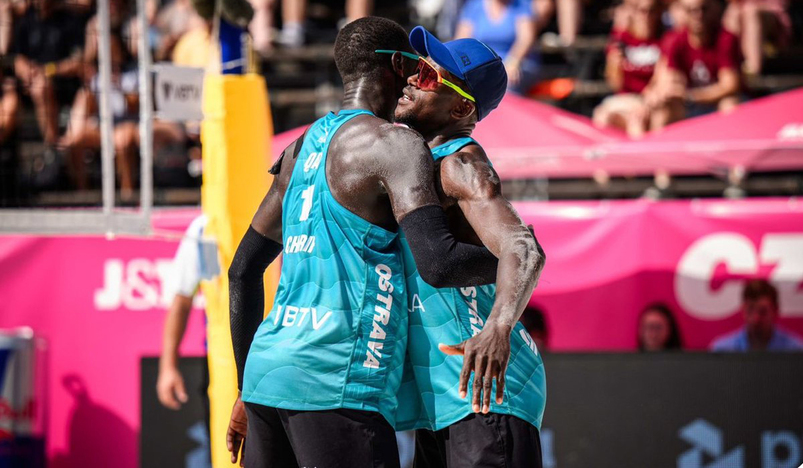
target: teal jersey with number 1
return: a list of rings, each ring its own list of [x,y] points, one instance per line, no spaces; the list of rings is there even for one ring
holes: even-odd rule
[[[464,341],[479,333],[488,318],[495,299],[496,287],[491,285],[457,288],[436,288],[424,282],[418,272],[406,241],[402,236],[401,241],[405,255],[405,271],[407,286],[409,319],[408,344],[396,423],[396,430],[425,429],[440,430],[472,414],[470,381],[468,398],[462,399],[458,395],[459,378],[463,363],[463,356],[448,356],[438,349],[439,343],[456,344]],[[511,335],[511,352],[502,404],[495,403],[496,383],[493,388],[490,412],[513,415],[540,428],[546,399],[545,369],[534,342],[521,324],[517,323]],[[470,138],[459,138],[432,149],[436,161],[456,152],[466,145],[478,143]]]
[[[362,110],[345,110],[337,114],[331,113],[312,124],[303,141],[283,202],[283,255],[280,281],[272,309],[256,333],[246,363],[242,399],[247,402],[285,409],[310,411],[344,408],[379,412],[393,425],[406,345],[407,313],[404,273],[397,233],[390,232],[366,221],[339,204],[331,193],[326,175],[327,152],[332,138],[341,126],[353,118],[370,112]]]

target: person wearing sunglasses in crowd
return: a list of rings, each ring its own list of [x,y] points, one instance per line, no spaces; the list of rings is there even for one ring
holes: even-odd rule
[[[472,38],[442,43],[420,25],[410,33],[410,43],[423,57],[404,55],[418,61],[416,73],[410,76],[395,112],[395,122],[405,124],[421,133],[432,151],[438,194],[458,238],[486,245],[501,261],[497,284],[464,288],[436,288],[417,272],[409,249],[405,258],[409,312],[408,353],[397,413],[397,430],[417,429],[415,467],[542,467],[539,431],[545,404],[546,389],[543,363],[533,340],[518,320],[524,310],[543,267],[543,250],[534,256],[522,255],[532,235],[508,201],[502,195],[500,181],[481,145],[470,137],[475,125],[497,107],[506,91],[507,79],[504,63],[492,49]],[[493,349],[499,354],[486,357],[476,350]]]
[[[354,21],[340,30],[334,46],[335,62],[345,85],[341,111],[326,115],[312,124],[303,136],[289,146],[272,169],[274,181],[240,243],[229,270],[231,332],[241,394],[233,408],[226,443],[235,463],[244,444],[245,467],[317,466],[322,467],[398,467],[399,459],[393,427],[407,339],[407,306],[399,231],[403,231],[423,279],[442,288],[491,283],[497,275],[528,285],[509,270],[513,263],[499,260],[483,246],[458,242],[448,229],[448,222],[434,187],[434,163],[428,147],[417,132],[389,123],[404,86],[416,63],[405,61],[402,54],[377,54],[376,49],[412,52],[405,30],[393,21],[371,17]],[[264,322],[263,270],[282,252],[283,256],[281,275],[273,307]],[[517,240],[528,263],[539,254],[532,234]],[[499,354],[498,350],[486,346],[479,354]],[[504,308],[517,306],[509,301]]]

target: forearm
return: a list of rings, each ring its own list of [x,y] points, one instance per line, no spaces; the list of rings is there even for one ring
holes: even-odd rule
[[[689,90],[686,97],[692,102],[698,103],[715,104],[724,98],[736,95],[738,93],[740,85],[740,79],[738,73],[730,69],[721,69],[717,76],[717,82],[707,86]]]
[[[419,273],[426,282],[435,287],[461,287],[495,283],[498,259],[484,247],[458,242],[449,229],[445,214],[440,206],[426,206],[409,213],[400,223],[414,257]]]
[[[485,325],[499,326],[510,332],[519,319],[531,296],[545,263],[545,257],[531,232],[526,227],[522,226],[517,228],[506,236],[501,248],[497,277],[498,277],[495,303]]]
[[[612,91],[617,92],[621,90],[623,85],[623,75],[620,69],[606,69],[605,78]]]
[[[536,35],[535,34],[535,25],[533,20],[519,20],[522,21],[526,21],[526,25],[518,25],[517,30],[516,39],[511,47],[505,62],[514,61],[517,63],[521,63],[531,51],[535,44]]]
[[[248,230],[239,245],[228,273],[230,298],[230,322],[233,350],[238,373],[238,388],[242,389],[243,377],[246,359],[254,336],[263,318],[264,310],[264,285],[263,278],[264,272],[270,263],[281,253],[282,245],[265,237],[249,226]]]
[[[694,103],[713,104],[726,97],[734,95],[736,91],[732,86],[724,85],[720,82],[704,87],[689,90],[687,94],[688,100]]]
[[[79,57],[71,57],[55,64],[55,75],[60,76],[77,76],[81,70],[83,62]]]
[[[186,329],[188,319],[192,304],[192,298],[177,294],[172,302],[166,318],[163,335],[163,339],[162,352],[160,358],[160,367],[178,367],[179,347]]]
[[[525,39],[521,40],[517,39],[510,51],[505,61],[508,62],[514,61],[515,63],[520,64],[526,57],[534,45],[534,41]]]
[[[623,74],[620,60],[609,58],[606,63],[605,76],[606,81],[614,92],[618,92],[623,87]]]

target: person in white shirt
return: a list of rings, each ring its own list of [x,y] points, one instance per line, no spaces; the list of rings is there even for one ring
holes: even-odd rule
[[[186,329],[188,318],[193,305],[193,301],[202,280],[209,280],[220,274],[216,242],[212,239],[204,238],[204,229],[208,220],[204,214],[194,219],[186,231],[174,258],[172,273],[164,285],[173,296],[166,318],[163,335],[163,345],[159,363],[159,369],[156,389],[159,400],[165,407],[176,410],[189,400],[183,377],[178,367],[179,347]]]

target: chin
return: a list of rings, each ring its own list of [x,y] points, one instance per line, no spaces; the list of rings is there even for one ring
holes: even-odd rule
[[[401,112],[397,112],[394,116],[394,122],[404,124],[414,129],[418,128],[417,127],[418,121],[417,117],[414,112],[409,111],[405,111]]]

